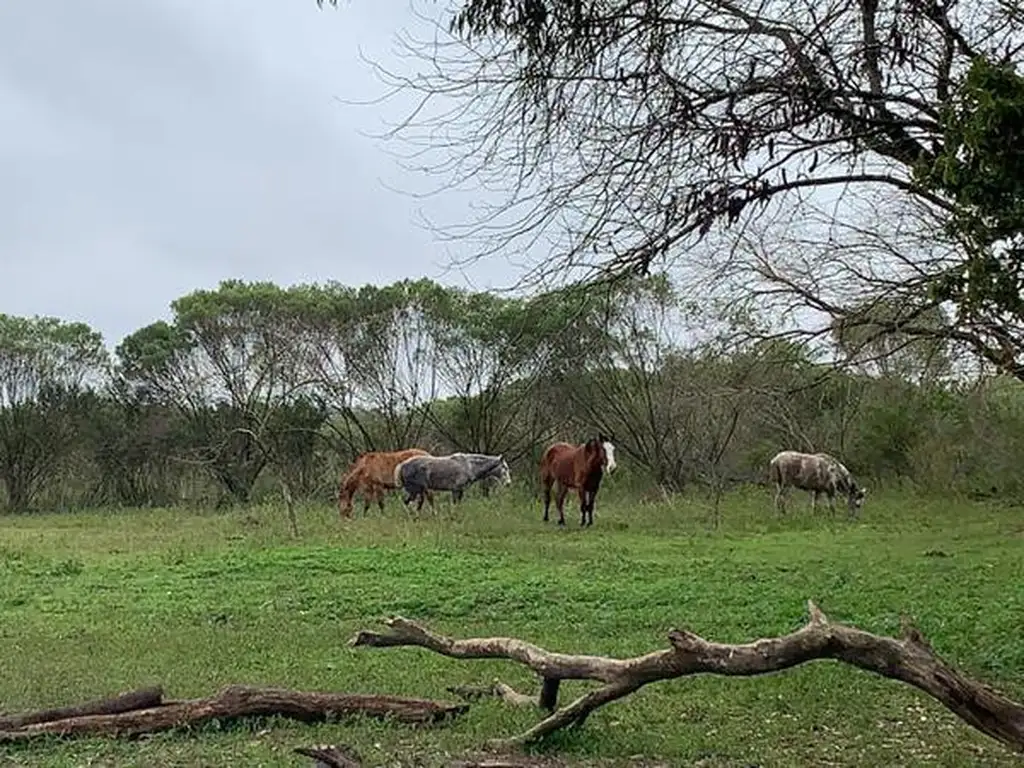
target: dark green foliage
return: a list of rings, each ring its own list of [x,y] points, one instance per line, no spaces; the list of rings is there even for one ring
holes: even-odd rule
[[[46,482],[61,482],[63,464],[73,453],[76,447],[78,429],[82,423],[82,400],[80,394],[71,388],[57,384],[43,384],[34,397],[5,406],[0,412],[0,478],[6,491],[7,506],[14,511],[25,512],[33,505]]]
[[[1012,63],[996,63],[984,57],[976,57],[949,103],[942,109],[943,142],[941,152],[931,161],[922,161],[916,169],[921,184],[946,194],[957,203],[947,225],[951,233],[967,245],[967,258],[962,268],[952,270],[936,285],[935,296],[955,302],[967,315],[1004,312],[1020,318],[1024,309],[1022,270],[1024,263],[1024,149],[1024,80]]]
[[[114,506],[164,505],[174,503],[176,495],[173,485],[174,469],[171,458],[181,452],[186,444],[182,420],[176,411],[156,403],[146,401],[121,387],[112,386],[106,394],[90,393],[83,433],[86,449],[95,465],[96,475],[95,489],[90,500],[96,503]]]
[[[320,482],[319,473],[323,471],[321,457],[317,450],[321,448],[321,437],[329,413],[323,402],[308,396],[301,396],[271,411],[266,427],[266,442],[278,473],[288,481],[291,493],[307,498],[313,494]]]
[[[0,314],[0,480],[5,488],[7,507],[21,512],[32,506],[44,484],[60,481],[62,465],[76,451],[83,410],[82,390],[89,380],[103,375],[107,357],[100,336],[81,323],[65,323],[53,318],[19,318]]]

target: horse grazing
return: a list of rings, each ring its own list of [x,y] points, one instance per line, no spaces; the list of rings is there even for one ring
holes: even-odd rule
[[[574,445],[563,442],[556,442],[547,448],[540,462],[540,474],[544,495],[544,522],[548,521],[553,484],[558,483],[556,503],[559,514],[558,525],[565,525],[563,505],[569,489],[576,489],[580,498],[581,526],[593,524],[593,514],[596,497],[604,472],[612,473],[616,469],[615,446],[602,433],[581,445]]]
[[[367,512],[372,501],[376,502],[383,513],[385,491],[396,488],[394,477],[394,469],[402,462],[412,457],[430,455],[427,451],[415,448],[392,452],[367,452],[360,454],[341,480],[339,495],[339,507],[341,517],[351,517],[353,500],[356,493],[361,493],[363,497],[363,512]],[[433,505],[432,494],[428,494],[429,502]]]
[[[405,493],[404,503],[409,504],[412,499],[418,497],[417,512],[422,508],[424,497],[432,490],[451,490],[453,503],[459,503],[466,487],[486,477],[496,477],[499,483],[506,486],[511,484],[511,474],[507,463],[502,456],[468,453],[456,453],[446,456],[419,456],[408,459],[395,467],[393,481],[396,487],[401,487]]]
[[[828,496],[830,511],[835,514],[835,494],[840,493],[847,497],[849,516],[856,516],[863,503],[867,489],[858,486],[848,469],[838,460],[826,453],[808,454],[792,451],[781,451],[769,463],[770,480],[776,484],[775,506],[777,511],[784,511],[784,493],[790,486],[811,492],[811,511],[815,511],[819,494],[824,493]]]
[[[493,490],[502,486],[502,482],[500,477],[495,473],[482,477],[478,483],[481,493],[484,498],[489,498],[492,491]]]

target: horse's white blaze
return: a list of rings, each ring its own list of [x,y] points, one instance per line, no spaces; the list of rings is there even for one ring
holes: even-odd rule
[[[603,445],[606,455],[605,469],[610,473],[614,472],[617,466],[615,458],[615,447],[611,442],[605,441]]]
[[[512,480],[509,468],[506,461],[503,460],[500,466],[500,481],[503,485],[508,486],[512,485]]]

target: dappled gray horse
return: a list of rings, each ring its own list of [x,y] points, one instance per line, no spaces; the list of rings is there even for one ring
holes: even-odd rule
[[[403,462],[395,468],[395,485],[402,488],[405,493],[404,503],[408,504],[413,498],[418,498],[417,510],[421,510],[427,490],[451,490],[454,503],[460,501],[466,487],[486,477],[506,486],[511,484],[511,473],[503,456],[469,453],[456,453],[446,456],[418,456]]]
[[[856,515],[863,503],[867,489],[859,487],[846,467],[835,458],[825,453],[807,454],[794,451],[782,451],[771,460],[769,468],[770,480],[776,485],[775,506],[778,511],[784,511],[784,493],[790,486],[808,491],[812,494],[811,509],[815,510],[819,493],[828,495],[830,510],[835,513],[834,499],[837,492],[847,496],[848,510],[851,517]]]

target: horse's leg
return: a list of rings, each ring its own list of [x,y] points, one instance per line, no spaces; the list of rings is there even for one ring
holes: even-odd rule
[[[341,518],[351,517],[352,511],[351,494],[347,493],[345,489],[342,489],[339,494],[339,514]]]
[[[459,488],[452,490],[452,499],[454,505],[462,501],[464,490],[465,489]]]
[[[549,522],[549,507],[551,502],[553,479],[545,478],[542,479],[544,502],[544,507],[543,522]]]
[[[580,501],[581,521],[580,523],[581,527],[586,525],[588,504],[588,493],[581,484],[578,490],[578,494]]]
[[[564,511],[564,502],[569,490],[569,488],[560,482],[558,491],[555,499],[557,508],[559,515],[558,525],[563,526],[565,525]]]
[[[776,485],[775,504],[776,513],[785,513],[784,498],[784,486],[780,483]]]
[[[598,492],[594,489],[588,489],[586,496],[586,502],[587,524],[588,527],[593,525],[593,515],[596,499],[596,494]]]

